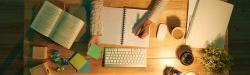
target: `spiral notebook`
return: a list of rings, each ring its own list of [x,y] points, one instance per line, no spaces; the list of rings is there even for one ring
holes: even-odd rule
[[[129,46],[144,47],[148,47],[149,45],[149,35],[147,36],[143,39],[140,38],[133,33],[134,28],[139,24],[136,23],[141,22],[139,21],[143,19],[144,15],[145,17],[146,10],[137,9],[125,8],[118,8],[108,7],[104,7],[103,11],[102,12],[101,18],[103,26],[102,29],[102,35],[100,39],[100,43],[105,44],[122,45]]]

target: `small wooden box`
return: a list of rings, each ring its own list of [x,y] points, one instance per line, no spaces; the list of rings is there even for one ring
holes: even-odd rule
[[[30,69],[31,75],[51,75],[51,72],[48,66],[48,63],[46,62],[42,64],[41,64]]]
[[[32,58],[35,59],[47,59],[48,58],[48,54],[47,56],[48,52],[47,54],[48,51],[47,47],[41,47],[35,46],[33,47],[33,51]]]

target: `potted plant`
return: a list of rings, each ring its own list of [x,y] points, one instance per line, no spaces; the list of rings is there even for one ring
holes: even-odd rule
[[[224,49],[220,48],[216,48],[212,45],[209,45],[208,48],[207,48],[203,50],[202,61],[203,59],[202,63],[205,69],[206,70],[210,72],[217,73],[217,74],[219,73],[223,73],[227,70],[229,70],[232,64],[232,56],[227,53]]]

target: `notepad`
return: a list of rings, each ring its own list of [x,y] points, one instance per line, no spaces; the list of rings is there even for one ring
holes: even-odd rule
[[[79,71],[83,68],[84,68],[85,64],[86,66],[87,61],[83,56],[78,53],[77,53],[69,60],[71,61],[69,61],[76,70]]]
[[[35,59],[47,59],[48,58],[48,54],[47,51],[48,53],[48,48],[46,47],[41,47],[35,46],[33,47],[32,58]]]
[[[104,7],[103,12],[102,10],[101,21],[102,25],[103,23],[102,31],[102,35],[100,38],[100,43],[105,44],[122,45],[131,46],[144,47],[148,47],[149,45],[149,35],[147,36],[143,39],[140,38],[133,33],[133,31],[140,21],[143,20],[146,15],[146,10],[139,9],[123,8],[122,8]]]
[[[99,59],[102,53],[102,49],[95,44],[91,44],[91,45],[88,49],[87,55],[88,55],[96,59]]]
[[[219,48],[224,48],[224,43],[225,35],[230,18],[233,9],[233,5],[219,0],[199,0],[194,11],[193,17],[191,20],[188,34],[187,35],[186,44],[189,45],[194,48],[203,48],[207,47],[207,45],[212,43],[214,42],[218,42],[217,44]],[[219,40],[221,41],[218,41]]]
[[[49,38],[55,42],[59,44],[68,49],[71,47],[74,41],[82,28],[84,24],[84,22],[80,19],[74,16],[73,16],[65,11],[56,6],[48,1],[45,1],[41,8],[40,9],[34,20],[31,25],[31,28],[45,36]]]

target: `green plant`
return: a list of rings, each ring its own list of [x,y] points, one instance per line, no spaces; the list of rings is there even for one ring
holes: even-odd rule
[[[203,52],[202,61],[203,59],[202,63],[206,70],[211,72],[212,70],[212,72],[221,73],[226,70],[230,69],[230,68],[232,64],[232,56],[226,53],[225,54],[225,50],[221,48],[216,48],[211,45],[209,45],[208,48],[204,49]]]

